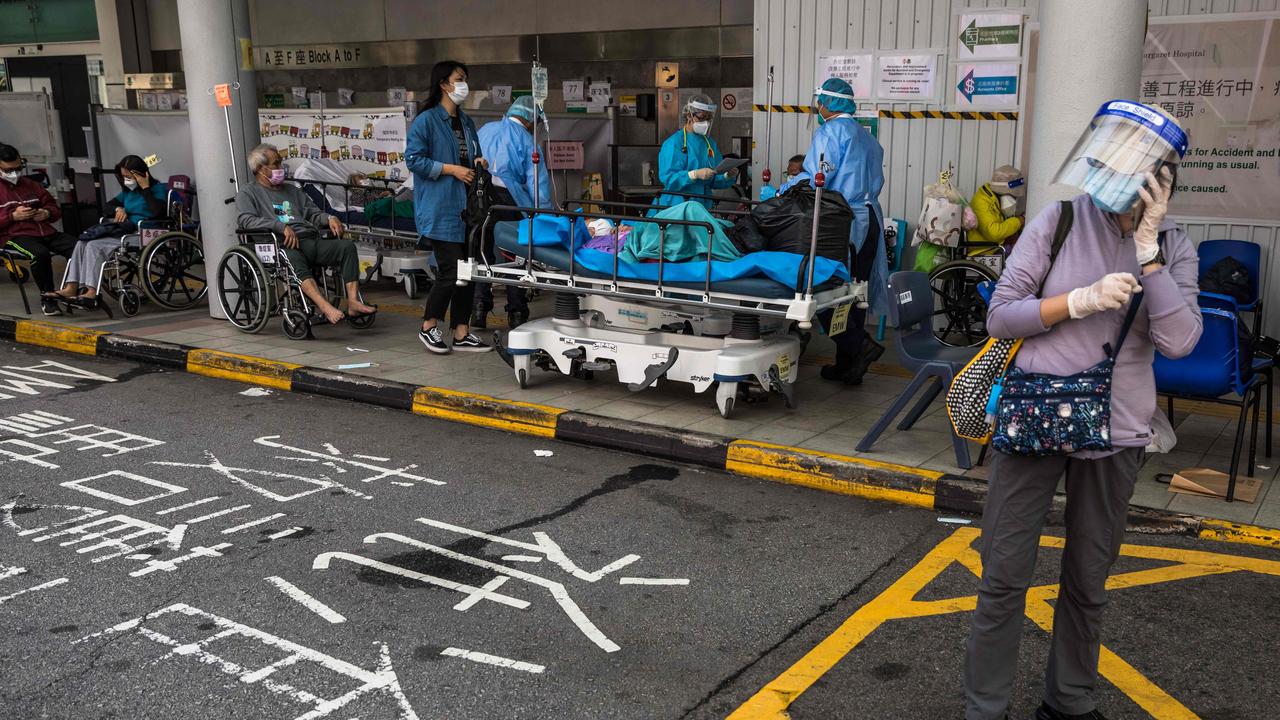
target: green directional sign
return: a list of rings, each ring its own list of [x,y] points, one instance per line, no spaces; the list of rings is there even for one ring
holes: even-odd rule
[[[992,45],[1015,45],[1019,42],[1020,26],[1016,25],[998,26],[986,26],[978,27],[975,19],[960,33],[959,40],[972,54],[977,46]]]

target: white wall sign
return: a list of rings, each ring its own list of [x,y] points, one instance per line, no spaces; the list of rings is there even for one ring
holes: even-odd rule
[[[307,107],[308,100],[306,87],[298,86],[291,87],[291,94],[295,102],[298,107]]]
[[[405,87],[392,87],[387,90],[387,104],[390,106],[401,106],[407,101],[407,91]]]
[[[749,87],[736,87],[734,88],[722,88],[720,99],[720,109],[722,117],[748,117],[752,116],[753,89]]]
[[[582,170],[584,162],[584,143],[580,141],[549,141],[548,146],[548,170]]]
[[[1018,103],[1019,63],[959,63],[955,65],[957,81],[954,99],[955,104],[962,107],[1005,108],[1015,108]]]
[[[820,52],[817,57],[815,69],[815,86],[819,86],[829,78],[836,77],[846,80],[852,87],[854,96],[859,99],[871,98],[873,93],[874,53],[870,51],[833,49]]]
[[[563,80],[562,87],[565,102],[574,101],[580,101],[584,100],[584,82],[580,79],[576,80]]]
[[[611,84],[607,82],[591,82],[589,89],[589,98],[592,103],[598,105],[608,105],[611,97]]]
[[[338,98],[338,104],[341,106],[351,106],[353,103],[353,90],[350,88],[338,88],[337,92]]]
[[[679,87],[679,64],[674,62],[660,62],[655,64],[655,87],[662,89],[671,89]]]
[[[922,102],[935,101],[936,95],[937,55],[931,54],[881,54],[878,59],[877,85],[876,96],[882,99],[907,100]]]
[[[491,99],[495,105],[509,105],[511,102],[512,90],[512,86],[508,85],[495,85],[491,87]]]
[[[959,18],[956,58],[961,60],[980,59],[1003,59],[1020,57],[1023,19],[1023,14],[985,13],[961,14]]]

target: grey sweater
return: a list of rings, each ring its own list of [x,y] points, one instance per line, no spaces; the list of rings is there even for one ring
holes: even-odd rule
[[[1042,297],[1051,297],[1091,284],[1110,273],[1129,272],[1139,279],[1142,289],[1142,305],[1115,364],[1111,404],[1111,436],[1113,448],[1145,447],[1151,439],[1151,420],[1157,406],[1153,364],[1155,350],[1173,359],[1184,357],[1194,349],[1203,328],[1197,301],[1197,252],[1186,234],[1167,218],[1160,229],[1165,236],[1163,251],[1168,263],[1161,270],[1142,276],[1137,261],[1132,233],[1122,235],[1114,218],[1097,209],[1086,194],[1073,199],[1074,224],[1045,282]],[[1101,312],[1079,320],[1068,320],[1048,329],[1041,323],[1037,287],[1049,268],[1049,253],[1061,208],[1055,202],[1029,222],[1019,239],[994,292],[987,319],[990,335],[1001,338],[1026,338],[1014,361],[1017,367],[1028,372],[1067,375],[1082,371],[1104,359],[1103,344],[1116,342],[1126,311]],[[1112,453],[1092,451],[1075,455],[1095,459]]]
[[[243,187],[234,199],[239,214],[238,225],[242,229],[284,231],[286,225],[291,225],[296,233],[313,235],[327,226],[329,216],[320,210],[311,199],[298,186],[286,183],[277,187],[268,188],[257,182]]]

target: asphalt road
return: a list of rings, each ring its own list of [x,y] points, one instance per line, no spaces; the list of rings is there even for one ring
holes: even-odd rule
[[[912,569],[960,528],[919,511],[320,398],[260,391],[231,382],[0,343],[0,718],[343,718],[714,718],[731,714]],[[1265,717],[1280,701],[1269,661],[1275,650],[1278,576],[1244,570],[1118,591],[1108,615],[1107,641],[1142,675],[1205,719]],[[788,708],[794,718],[960,717],[960,651],[969,615],[956,613],[886,621],[827,668]],[[1017,707],[1026,714],[1036,705],[1048,636],[1028,621]],[[971,595],[976,580],[957,563],[924,585],[918,600]],[[1150,717],[1118,686],[1104,681],[1098,695],[1113,717]],[[1195,549],[1279,561],[1278,552],[1196,542]],[[1141,570],[1176,561],[1126,557],[1122,569]],[[1040,566],[1048,583],[1058,549],[1049,547]],[[1135,537],[1132,543],[1176,547],[1193,544]]]

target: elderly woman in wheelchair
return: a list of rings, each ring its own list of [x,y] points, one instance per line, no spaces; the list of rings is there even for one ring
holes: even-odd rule
[[[359,291],[359,261],[355,243],[340,236],[344,228],[339,220],[322,212],[298,186],[285,183],[286,175],[280,154],[274,146],[265,143],[250,151],[247,161],[255,182],[243,187],[234,199],[238,211],[239,235],[246,238],[271,236],[278,252],[283,255],[303,294],[319,314],[330,324],[337,324],[345,319],[357,327],[369,325],[378,308],[362,301]],[[326,267],[334,268],[345,290],[346,313],[336,306],[340,301],[334,288],[322,288],[316,281],[316,273]],[[286,330],[292,319],[286,314]],[[332,236],[321,235],[327,229]],[[297,312],[292,307],[286,313]]]

